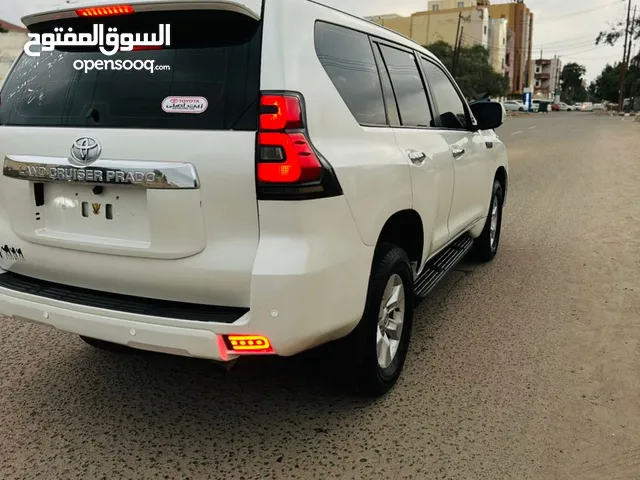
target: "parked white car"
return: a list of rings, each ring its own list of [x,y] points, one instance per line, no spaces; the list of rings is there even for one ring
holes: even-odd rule
[[[570,112],[575,110],[576,109],[575,106],[572,106],[567,104],[563,102],[558,103],[560,111],[566,111]]]
[[[515,100],[508,100],[501,103],[506,111],[519,111],[523,112],[525,111],[525,107],[523,103],[523,102]]]
[[[506,147],[494,131],[505,119],[499,103],[481,102],[470,107],[448,71],[436,57],[413,41],[365,20],[307,0],[266,0],[266,4],[219,0],[208,2],[131,4],[128,11],[77,4],[23,18],[31,32],[47,33],[56,28],[89,34],[105,14],[121,34],[134,34],[157,24],[171,24],[171,44],[162,48],[120,51],[107,59],[135,66],[147,60],[169,68],[79,72],[74,66],[106,59],[98,50],[59,47],[38,57],[20,56],[0,93],[0,158],[4,159],[0,216],[0,313],[82,336],[89,345],[116,352],[130,348],[230,362],[245,355],[292,355],[335,340],[339,364],[367,394],[380,395],[394,386],[403,368],[412,333],[413,309],[468,252],[481,261],[491,261],[498,252],[504,204],[509,187]]]
[[[594,107],[593,103],[589,102],[588,102],[581,104],[580,110],[583,112],[592,112],[594,111]]]

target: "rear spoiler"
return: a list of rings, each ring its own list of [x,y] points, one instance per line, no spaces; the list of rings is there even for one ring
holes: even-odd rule
[[[71,1],[59,7],[43,12],[24,16],[21,20],[27,28],[35,24],[43,22],[79,17],[77,11],[81,9],[94,8],[103,9],[121,7],[132,9],[134,13],[157,11],[196,10],[226,10],[246,15],[256,20],[261,20],[263,0],[163,0],[149,1],[131,0],[115,1],[96,0],[89,2],[75,2]],[[96,19],[101,17],[96,15]]]

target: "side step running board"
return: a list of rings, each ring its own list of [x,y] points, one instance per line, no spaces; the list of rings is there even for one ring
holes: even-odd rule
[[[456,240],[426,265],[422,273],[415,279],[415,294],[420,298],[425,298],[450,271],[463,259],[473,246],[473,241],[470,237],[465,235]]]

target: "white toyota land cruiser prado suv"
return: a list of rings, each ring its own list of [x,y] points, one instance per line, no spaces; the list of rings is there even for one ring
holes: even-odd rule
[[[80,335],[88,344],[108,350],[139,349],[230,362],[244,355],[293,355],[323,344],[339,345],[339,361],[368,395],[379,395],[389,390],[400,376],[410,343],[413,307],[469,252],[482,262],[492,260],[498,248],[508,177],[506,148],[493,131],[504,121],[500,103],[468,104],[447,70],[432,54],[409,39],[374,24],[309,0],[187,1],[74,4],[23,18],[32,35],[29,54],[17,58],[0,91],[0,192],[0,310],[2,314]]]

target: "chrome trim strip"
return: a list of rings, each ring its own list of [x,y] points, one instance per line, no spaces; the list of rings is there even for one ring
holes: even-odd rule
[[[79,167],[71,164],[67,158],[59,157],[17,156],[13,155],[5,157],[3,168],[3,175],[10,178],[39,182],[61,182],[85,184],[116,185],[121,185],[147,189],[200,189],[200,182],[196,169],[192,164],[184,163],[141,161],[130,161],[101,159],[85,167]]]

